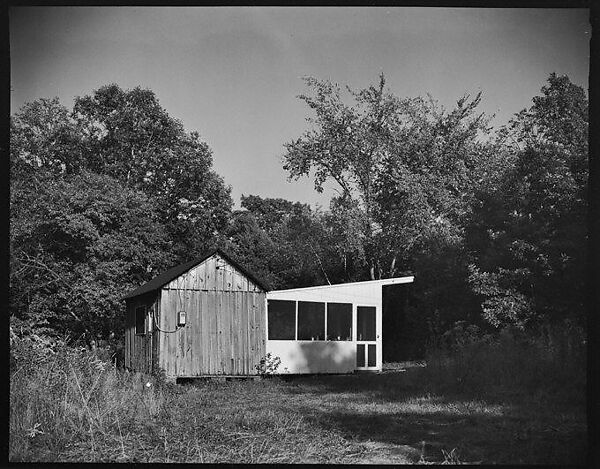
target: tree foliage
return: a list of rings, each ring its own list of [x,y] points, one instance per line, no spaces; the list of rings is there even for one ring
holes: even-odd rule
[[[482,192],[479,205],[470,224],[472,245],[476,260],[471,267],[470,281],[475,292],[483,297],[483,310],[485,318],[495,326],[512,325],[524,327],[529,323],[566,318],[581,320],[584,312],[584,297],[586,250],[586,223],[588,102],[583,89],[571,83],[567,77],[551,74],[542,90],[542,95],[534,97],[532,106],[516,115],[504,132],[508,142],[505,149],[511,153],[511,163],[498,185]]]
[[[315,188],[321,190],[326,179],[336,182],[341,190],[330,206],[339,223],[355,242],[349,245],[358,252],[371,278],[393,276],[401,263],[408,264],[411,253],[420,251],[433,242],[452,244],[461,241],[461,219],[469,209],[469,202],[483,166],[494,155],[480,138],[489,132],[487,125],[489,119],[482,113],[475,113],[481,96],[470,99],[467,95],[458,100],[455,108],[448,112],[431,99],[400,99],[386,89],[384,76],[380,75],[379,85],[356,91],[347,88],[353,103],[347,105],[338,85],[310,78],[306,80],[313,94],[300,96],[316,116],[307,120],[311,126],[301,137],[287,144],[284,159],[284,167],[292,178],[307,176],[313,171]]]
[[[227,227],[232,205],[230,190],[212,169],[212,153],[196,132],[189,133],[161,107],[153,92],[139,88],[124,91],[115,84],[99,88],[92,95],[76,98],[72,113],[56,99],[41,99],[25,105],[11,120],[11,277],[11,314],[22,321],[52,330],[86,332],[103,335],[121,329],[124,309],[120,296],[170,266],[190,259],[217,239],[217,235]]]
[[[586,236],[588,104],[584,89],[553,73],[529,107],[496,132],[489,125],[491,118],[478,110],[482,95],[463,96],[448,110],[430,97],[398,98],[387,88],[382,74],[377,83],[359,90],[307,77],[308,92],[299,97],[310,109],[307,131],[285,145],[283,164],[291,179],[311,177],[318,192],[331,180],[338,191],[327,210],[278,198],[242,195],[241,210],[232,211],[230,189],[212,169],[212,151],[196,132],[189,132],[165,111],[152,91],[139,88],[125,91],[112,83],[76,100],[71,112],[56,99],[42,99],[29,103],[11,118],[10,313],[18,323],[47,331],[72,331],[105,335],[121,329],[124,305],[118,297],[169,267],[192,258],[211,244],[223,246],[273,288],[290,288],[397,276],[410,269],[417,278],[408,292],[388,291],[385,298],[389,314],[400,314],[399,304],[407,304],[406,316],[386,320],[387,351],[397,359],[422,355],[427,339],[464,320],[487,327],[528,327],[569,318],[572,322],[582,320]],[[391,345],[395,339],[413,343]]]
[[[14,209],[11,226],[11,310],[15,316],[58,331],[91,332],[105,335],[123,327],[123,306],[120,298],[123,294],[167,267],[173,261],[166,232],[153,205],[143,193],[126,188],[109,176],[83,172],[77,175],[56,179],[50,177],[33,184],[29,181],[14,181],[11,190],[11,205]]]
[[[567,77],[551,74],[530,108],[518,113],[508,125],[496,132],[488,126],[491,118],[477,110],[482,96],[464,96],[448,111],[431,98],[398,98],[386,89],[383,74],[378,84],[343,95],[339,85],[310,78],[305,80],[311,92],[300,96],[313,114],[307,119],[309,127],[300,137],[287,143],[283,164],[291,179],[312,175],[316,190],[321,191],[326,180],[333,181],[339,190],[325,219],[335,235],[327,241],[340,260],[352,259],[356,279],[388,277],[408,268],[417,274],[411,302],[433,329],[448,328],[455,321],[465,319],[498,327],[513,325],[522,327],[581,315],[584,280],[588,105],[584,90],[570,82]]]
[[[88,167],[93,171],[112,176],[128,186],[148,194],[155,202],[176,242],[176,249],[180,257],[199,252],[214,243],[217,234],[227,226],[232,204],[230,189],[212,169],[212,151],[196,132],[186,133],[181,122],[173,118],[163,109],[152,91],[139,88],[123,90],[115,84],[102,87],[89,96],[77,97],[73,112],[83,128]]]

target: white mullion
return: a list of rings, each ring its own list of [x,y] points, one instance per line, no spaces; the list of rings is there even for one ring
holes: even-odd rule
[[[328,333],[327,324],[328,326],[328,320],[327,322],[328,316],[328,303],[326,302],[324,302],[325,306],[325,316],[324,320],[325,324],[324,331],[324,340],[327,341]]]
[[[298,339],[298,301],[295,301],[295,341],[299,340]]]

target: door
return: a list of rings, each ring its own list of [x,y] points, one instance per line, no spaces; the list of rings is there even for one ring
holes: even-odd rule
[[[377,368],[376,325],[376,306],[357,306],[356,349],[356,370],[372,370]]]

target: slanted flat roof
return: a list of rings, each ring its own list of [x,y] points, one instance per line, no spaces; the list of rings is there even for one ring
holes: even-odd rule
[[[371,285],[375,286],[380,285],[388,285],[406,283],[412,283],[414,280],[414,275],[407,275],[408,273],[401,277],[399,277],[367,281],[363,281],[346,283],[341,283],[329,285],[323,285],[290,289],[280,290],[273,290],[268,293],[271,293],[305,291],[312,290],[329,289],[339,287],[343,287],[355,285],[361,285],[362,286]]]
[[[174,267],[166,271],[122,297],[121,299],[126,299],[135,297],[158,289],[185,273],[197,265],[203,262],[207,259],[216,254],[220,255],[252,281],[265,291],[268,291],[268,286],[254,274],[242,266],[229,255],[219,248],[215,248],[205,252],[200,257],[188,262]]]

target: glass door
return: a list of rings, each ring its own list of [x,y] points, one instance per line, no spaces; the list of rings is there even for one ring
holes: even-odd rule
[[[377,364],[376,347],[376,306],[357,306],[356,361],[356,369],[361,370],[376,369]]]

